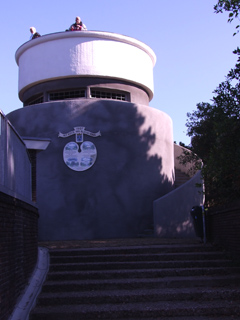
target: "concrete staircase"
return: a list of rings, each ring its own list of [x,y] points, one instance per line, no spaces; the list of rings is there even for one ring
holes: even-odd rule
[[[146,240],[146,245],[124,245],[112,247],[86,248],[71,248],[50,250],[50,270],[46,281],[38,298],[36,307],[30,314],[29,320],[94,319],[121,319],[136,320],[140,319],[199,320],[213,319],[218,320],[240,319],[240,267],[236,266],[220,251],[215,250],[211,245],[204,245],[197,241],[192,242],[186,241],[173,241],[160,244],[152,244]]]
[[[189,180],[190,180],[190,176],[189,176],[183,172],[178,169],[175,168],[175,181],[174,185],[176,189],[177,188],[184,184],[185,183]]]

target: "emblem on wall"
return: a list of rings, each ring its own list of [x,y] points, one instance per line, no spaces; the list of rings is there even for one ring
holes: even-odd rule
[[[73,141],[66,144],[63,150],[63,158],[66,165],[71,169],[77,171],[84,171],[88,169],[93,166],[96,160],[97,156],[97,150],[94,144],[90,141],[83,141],[84,134],[92,137],[96,137],[101,136],[100,131],[93,133],[85,130],[85,127],[74,127],[74,130],[64,134],[59,131],[58,137],[65,138],[75,134],[75,142]]]

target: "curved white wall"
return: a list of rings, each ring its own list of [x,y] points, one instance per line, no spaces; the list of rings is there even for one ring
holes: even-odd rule
[[[135,39],[125,36],[117,34],[104,32],[86,31],[76,32],[63,32],[45,35],[41,37],[27,42],[20,47],[16,53],[16,61],[19,67],[19,96],[28,88],[38,83],[50,80],[80,76],[101,77],[105,77],[128,81],[132,82],[141,86],[148,92],[150,100],[152,99],[154,90],[153,85],[153,68],[156,61],[156,57],[152,49],[143,43]]]

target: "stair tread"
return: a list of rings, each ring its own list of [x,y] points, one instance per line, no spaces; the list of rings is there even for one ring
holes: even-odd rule
[[[180,268],[193,268],[197,266],[200,268],[211,267],[211,268],[220,266],[225,267],[232,267],[232,262],[228,260],[210,260],[212,261],[206,260],[183,260],[181,261],[143,261],[137,263],[139,268],[147,269],[147,268],[155,269]],[[118,261],[116,262],[112,261],[110,262],[90,262],[86,263],[81,262],[67,263],[52,263],[50,269],[49,274],[52,272],[59,272],[68,268],[71,270],[103,270],[103,267],[106,271],[109,270],[118,270],[122,269],[129,270],[136,268],[136,261],[130,261],[124,262]]]
[[[218,315],[217,319],[215,316],[208,316],[210,315],[204,316],[195,316],[191,315],[189,316],[185,315],[183,316],[176,317],[174,316],[168,316],[170,317],[161,316],[160,320],[230,320],[229,315],[223,316]],[[234,320],[239,320],[240,318],[240,317],[232,315],[231,314],[231,319]],[[139,320],[139,317],[135,318],[129,318],[128,316],[127,320]],[[157,318],[153,317],[155,318],[148,318],[144,317],[144,320],[152,320]],[[126,320],[126,318],[118,318],[118,320]],[[93,320],[95,320],[94,318]]]
[[[201,255],[212,256],[223,256],[223,253],[218,251],[214,252],[215,251],[195,251],[197,252],[192,251],[188,252],[189,251],[183,252],[185,251],[181,252],[158,252],[150,253],[152,252],[144,253],[130,253],[126,252],[121,254],[117,252],[115,253],[110,252],[109,254],[104,254],[98,253],[100,254],[95,254],[89,255],[91,254],[83,255],[84,254],[78,255],[73,255],[70,257],[75,258],[89,258],[106,257],[110,257],[114,256],[115,257],[120,257],[129,256],[134,258],[139,256],[148,257],[156,257],[161,256],[159,257],[166,256],[180,256],[184,255],[185,256],[192,256],[190,255],[196,256]],[[67,255],[62,255],[60,256],[54,256],[56,257],[51,256],[51,259],[56,259],[69,258],[69,256]]]
[[[146,251],[150,249],[152,251],[167,252],[171,252],[171,250],[179,250],[183,251],[192,249],[193,250],[200,249],[206,252],[206,250],[219,252],[213,246],[208,244],[204,244],[199,240],[195,240],[195,243],[179,244],[174,243],[170,244],[149,244],[141,245],[143,244],[129,245],[125,245],[117,247],[113,246],[107,246],[96,248],[95,247],[91,248],[85,247],[81,248],[75,247],[77,248],[63,248],[65,249],[60,248],[50,249],[51,256],[60,254],[61,255],[65,253],[70,254],[76,253],[80,252],[89,254],[95,252],[100,255],[103,251],[108,252],[114,251],[120,253],[121,251],[125,252]]]
[[[217,314],[220,314],[222,309],[235,308],[235,314],[240,314],[240,300],[231,302],[222,300],[220,301],[185,301],[184,303],[181,301],[163,301],[142,303],[129,303],[125,302],[120,304],[109,304],[107,303],[95,306],[90,303],[88,304],[80,304],[68,306],[69,305],[48,306],[36,307],[35,312],[45,313],[46,311],[50,312],[61,313],[72,313],[76,312],[80,314],[88,311],[96,313],[103,312],[109,312],[125,310],[129,310],[130,312],[134,310],[141,311],[153,311],[160,310],[158,311],[177,310],[181,310],[186,311],[191,310],[193,313],[193,310],[198,308],[207,309],[211,310],[216,309]]]
[[[130,283],[140,282],[143,283],[148,283],[152,282],[154,283],[159,282],[174,281],[178,280],[179,281],[189,281],[196,280],[200,282],[200,284],[202,280],[210,280],[212,279],[220,281],[225,280],[240,280],[240,275],[238,274],[231,274],[229,275],[223,275],[211,276],[207,275],[197,276],[168,276],[161,278],[142,278],[144,279],[139,278],[135,278],[131,277],[132,278],[116,279],[88,279],[84,280],[84,279],[79,280],[73,279],[75,280],[61,280],[61,284],[78,284],[78,285],[86,283],[92,284],[97,283]],[[54,280],[49,280],[45,283],[45,287],[47,285],[58,285],[60,281]]]
[[[156,261],[156,259],[166,261],[166,260],[171,261],[175,259],[179,258],[179,260],[183,260],[191,258],[194,259],[198,258],[198,259],[207,259],[212,260],[222,258],[225,256],[220,252],[172,252],[170,253],[148,253],[120,254],[122,255],[116,254],[110,254],[106,255],[102,254],[94,255],[84,255],[74,256],[68,257],[70,256],[65,256],[51,257],[51,263],[53,264],[57,261],[65,260],[69,261],[78,259],[80,261],[84,261],[89,260],[89,262],[96,262],[97,259],[104,262],[111,261],[124,261],[130,259],[134,261],[140,261],[144,259]]]
[[[179,316],[172,316],[172,315],[168,317],[166,316],[161,316],[161,318],[160,319],[155,317],[153,318],[144,317],[144,320],[154,320],[152,319],[159,320],[231,320],[239,320],[240,318],[238,315],[234,316],[235,315],[231,315],[231,318],[229,318],[229,315],[223,316],[218,315],[217,318],[214,316],[208,316],[210,315],[204,316],[196,316],[192,315],[188,316],[189,315]],[[119,317],[116,319],[121,320],[139,320],[139,317],[135,318],[129,317],[125,318],[119,318]],[[95,318],[92,319],[95,320]],[[88,319],[90,319],[89,317]]]
[[[190,263],[205,263],[203,264],[213,263],[217,264],[228,263],[232,264],[232,261],[227,259],[201,260],[195,259],[193,260],[152,260],[138,261],[138,263],[142,264],[146,264],[146,265],[154,263],[161,264],[165,264],[167,265],[173,263],[187,264]],[[79,261],[73,262],[67,262],[55,261],[51,263],[51,266],[64,265],[68,266],[75,265],[101,265],[105,265],[112,264],[110,265],[121,264],[127,264],[132,265],[130,264],[136,265],[136,261],[101,261],[83,262]]]
[[[191,300],[195,300],[195,294],[198,298],[201,297],[207,300],[210,295],[216,294],[216,298],[213,296],[210,298],[215,299],[221,297],[225,299],[225,300],[229,297],[235,300],[240,299],[240,288],[222,288],[194,287],[189,288],[169,288],[149,289],[141,288],[143,289],[117,290],[107,290],[100,294],[102,298],[115,297],[142,296],[153,295],[166,296],[166,300],[170,296],[172,297],[173,295],[178,296],[180,293],[182,296],[181,300],[186,300],[185,296],[189,297],[191,294]],[[57,297],[58,298],[67,298],[80,297],[88,298],[99,297],[99,292],[91,290],[92,291],[86,291],[56,292],[45,292],[41,294],[41,298],[47,298],[49,299]]]
[[[196,268],[198,267],[185,268],[181,268],[177,267],[175,268],[157,268],[153,269],[149,268],[132,269],[106,270],[87,270],[57,271],[53,271],[48,273],[49,277],[54,276],[67,276],[67,275],[87,277],[88,276],[104,276],[102,275],[111,276],[119,276],[136,277],[140,275],[145,275],[145,277],[149,278],[158,276],[162,277],[170,275],[174,276],[181,276],[179,275],[185,276],[189,274],[189,276],[194,275],[211,275],[223,273],[226,274],[232,273],[239,274],[240,278],[240,267],[210,267],[202,268],[204,267]]]

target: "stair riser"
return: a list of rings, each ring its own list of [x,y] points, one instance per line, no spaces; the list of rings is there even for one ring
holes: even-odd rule
[[[140,269],[144,269],[175,268],[204,268],[209,267],[207,268],[220,267],[218,266],[225,267],[230,267],[231,263],[228,261],[219,261],[221,260],[211,261],[207,260],[203,261],[195,260],[197,261],[180,261],[176,262],[174,261],[144,262],[139,262],[136,264],[136,262],[123,262],[117,263],[119,262],[113,263],[82,263],[70,264],[66,263],[62,264],[51,264],[49,272],[65,271],[66,270],[71,271],[82,270],[80,271],[89,270],[123,270],[121,269],[129,270],[136,269],[136,266]]]
[[[209,307],[207,308],[201,308],[192,310],[188,308],[176,309],[173,310],[169,309],[150,310],[152,309],[137,311],[139,310],[125,310],[121,311],[117,310],[113,312],[99,312],[101,311],[77,312],[75,313],[70,310],[67,314],[60,313],[48,314],[36,314],[30,317],[30,320],[64,320],[69,319],[73,320],[86,319],[126,319],[133,318],[142,319],[150,317],[154,319],[159,319],[162,317],[174,317],[178,316],[187,317],[206,316],[210,315],[221,316],[223,315],[231,317],[234,314],[238,316],[240,312],[240,308],[238,308],[234,311],[230,308],[213,308]]]
[[[83,256],[116,255],[122,255],[157,254],[162,253],[160,254],[168,253],[166,254],[173,253],[186,253],[209,252],[216,253],[213,247],[207,245],[203,247],[202,245],[197,245],[179,246],[172,245],[168,246],[134,247],[116,248],[96,249],[79,249],[67,250],[51,251],[50,253],[51,257],[66,257]]]
[[[180,288],[203,287],[227,287],[236,285],[240,285],[240,279],[231,279],[233,280],[226,279],[222,279],[220,283],[218,280],[212,279],[204,279],[204,277],[201,281],[192,279],[186,280],[181,280],[177,279],[173,280],[168,280],[154,281],[143,282],[139,280],[135,282],[124,282],[116,283],[112,282],[108,283],[103,282],[97,283],[75,283],[59,284],[55,283],[54,285],[46,284],[43,288],[42,292],[63,292],[80,291],[111,290],[118,290],[141,289],[146,289],[169,288]]]
[[[86,272],[71,272],[63,273],[65,272],[59,273],[49,273],[47,279],[50,280],[60,281],[73,280],[95,280],[100,279],[98,280],[109,279],[122,279],[143,278],[147,279],[148,278],[159,278],[177,276],[191,276],[224,275],[240,272],[239,269],[234,268],[208,269],[203,269],[164,269],[156,271],[150,270],[141,270],[143,271],[136,270],[118,271],[90,272],[84,271]]]
[[[41,306],[67,305],[74,305],[88,304],[90,300],[93,305],[109,303],[107,304],[113,304],[126,303],[126,301],[129,303],[140,303],[164,301],[211,301],[221,299],[223,296],[223,294],[219,294],[215,291],[214,295],[211,293],[194,293],[190,292],[186,294],[180,293],[177,294],[173,293],[143,294],[141,295],[130,294],[121,296],[122,295],[109,295],[99,294],[99,296],[88,296],[86,292],[85,296],[83,293],[80,297],[68,297],[67,295],[62,298],[58,296],[54,297],[48,297],[50,296],[43,297],[38,300],[38,305]],[[224,294],[224,301],[234,301],[240,299],[240,292],[236,293],[230,292]]]
[[[104,262],[104,263],[111,262],[128,262],[149,261],[177,261],[185,261],[194,260],[192,261],[201,260],[218,260],[223,258],[222,254],[216,253],[207,254],[205,253],[179,254],[181,253],[175,254],[157,254],[135,255],[121,255],[93,256],[81,256],[71,257],[51,258],[51,264],[62,263],[73,263]]]

